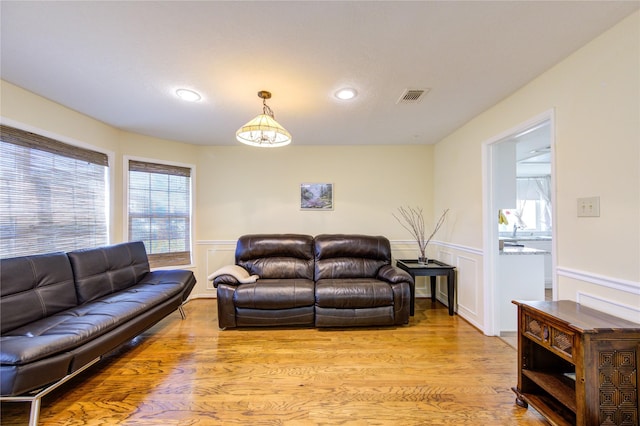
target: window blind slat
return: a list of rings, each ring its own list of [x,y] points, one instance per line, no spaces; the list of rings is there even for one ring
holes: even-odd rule
[[[190,177],[192,169],[178,166],[161,164],[144,162],[133,160],[129,160],[129,171],[136,171],[148,173],[154,173],[166,175],[173,175],[177,176]]]
[[[148,257],[151,268],[157,267],[170,266],[177,266],[186,265],[190,264],[191,260],[191,254],[189,250],[184,252],[163,253],[155,254],[149,254]]]

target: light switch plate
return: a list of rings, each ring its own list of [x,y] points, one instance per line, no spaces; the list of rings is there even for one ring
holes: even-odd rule
[[[600,217],[600,201],[599,196],[594,197],[578,198],[577,203],[577,217]]]

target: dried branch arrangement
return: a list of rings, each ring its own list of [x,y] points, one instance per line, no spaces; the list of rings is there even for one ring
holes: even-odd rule
[[[422,208],[404,207],[400,207],[398,210],[399,215],[391,213],[397,221],[406,229],[410,232],[418,245],[421,257],[426,259],[426,247],[438,231],[444,222],[449,209],[445,209],[436,224],[433,231],[428,238],[425,238],[425,226]]]

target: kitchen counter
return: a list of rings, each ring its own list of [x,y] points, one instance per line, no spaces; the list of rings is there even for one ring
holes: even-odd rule
[[[499,251],[500,255],[542,255],[549,254],[549,252],[545,250],[538,249],[527,247],[505,246],[504,249]]]
[[[498,306],[500,318],[499,320],[500,332],[515,332],[517,328],[517,307],[510,302],[514,300],[545,300],[545,270],[544,263],[547,252],[543,250],[524,247],[505,247],[497,259],[497,274],[496,272]]]
[[[508,236],[500,236],[499,239],[508,242],[531,241],[551,241],[553,237],[544,235],[516,235],[516,237]]]

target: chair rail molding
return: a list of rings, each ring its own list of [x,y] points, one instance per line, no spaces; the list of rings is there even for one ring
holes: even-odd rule
[[[563,267],[557,267],[556,271],[557,275],[582,281],[601,286],[626,292],[636,295],[640,295],[640,281],[635,281],[625,280],[613,277],[609,277],[602,275],[577,270]]]

